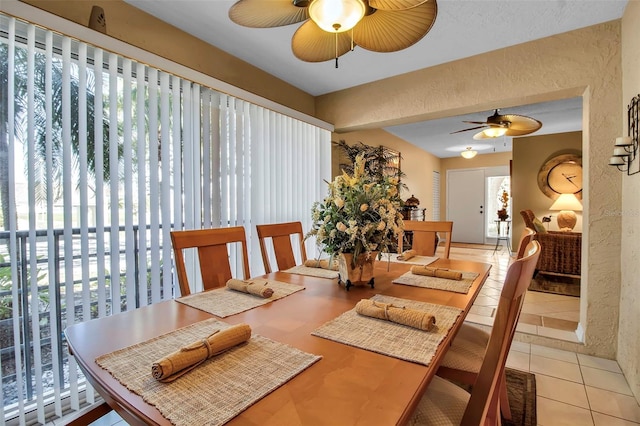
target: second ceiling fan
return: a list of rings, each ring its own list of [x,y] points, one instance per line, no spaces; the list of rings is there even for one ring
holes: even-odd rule
[[[516,114],[500,114],[498,109],[495,109],[493,115],[489,116],[486,121],[462,121],[465,123],[476,124],[477,126],[453,132],[451,134],[481,129],[485,129],[474,135],[473,139],[486,139],[498,137],[503,135],[510,136],[521,136],[533,133],[542,127],[542,122],[533,118]]]

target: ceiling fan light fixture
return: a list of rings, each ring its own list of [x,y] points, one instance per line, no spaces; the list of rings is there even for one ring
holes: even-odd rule
[[[347,31],[351,29],[364,17],[366,10],[366,6],[362,0],[313,0],[309,6],[308,12],[310,17],[322,30],[332,33],[338,33]]]
[[[507,132],[508,128],[509,127],[491,127],[484,130],[483,131],[484,135],[487,137],[491,138],[495,138],[499,137],[503,135]]]
[[[472,147],[467,147],[465,151],[462,151],[460,155],[464,158],[466,159],[470,159],[476,156],[478,151],[472,150]]]

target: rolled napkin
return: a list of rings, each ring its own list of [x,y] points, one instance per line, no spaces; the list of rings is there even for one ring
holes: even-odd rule
[[[155,362],[152,365],[152,376],[156,379],[162,382],[171,382],[193,369],[206,360],[250,339],[251,335],[251,329],[249,325],[245,324],[239,324],[223,330],[217,330],[207,337],[201,340],[185,346]]]
[[[264,281],[264,284],[257,282],[247,280],[247,281],[235,279],[231,278],[233,279],[228,280],[226,284],[227,288],[234,290],[259,296],[264,298],[268,298],[272,296],[274,292],[271,288],[267,286],[268,281]]]
[[[403,253],[397,256],[397,260],[406,261],[416,256],[416,251],[411,249],[412,250],[406,250],[402,252]]]
[[[429,267],[425,265],[417,265],[411,267],[410,272],[417,275],[430,276],[454,280],[462,280],[462,272],[457,271],[453,271],[445,268],[441,268]]]
[[[434,316],[425,311],[416,310],[390,304],[375,301],[368,299],[363,299],[356,304],[355,309],[358,314],[371,317],[390,321],[396,323],[427,331],[431,330],[435,326],[436,321]]]
[[[309,267],[325,269],[332,270],[338,270],[338,262],[336,261],[331,262],[327,259],[309,259],[304,262],[304,266]]]

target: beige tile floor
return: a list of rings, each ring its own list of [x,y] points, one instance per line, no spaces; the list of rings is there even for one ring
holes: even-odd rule
[[[526,296],[517,330],[524,333],[554,338],[576,343],[579,341],[575,332],[578,326],[580,307],[580,299],[576,297],[529,291]],[[502,286],[508,267],[512,259],[506,249],[502,246],[496,251],[489,249],[452,247],[450,257],[454,258],[481,261],[492,264],[490,275],[468,315],[467,320],[474,323],[490,326],[492,325]]]
[[[640,406],[631,391],[618,364],[614,361],[514,340],[507,362],[508,367],[534,373],[536,377],[537,395],[537,417],[539,426],[585,425],[594,426],[625,426],[640,425]],[[522,332],[577,342],[575,331],[579,313],[579,298],[532,292],[527,292],[522,314],[527,316],[525,322],[521,321],[517,329]],[[471,259],[493,264],[491,274],[468,317],[468,321],[491,326],[505,274],[511,259],[505,249],[500,250],[452,247],[450,258]],[[127,425],[116,413],[112,412],[91,424],[95,426]],[[561,321],[554,323],[553,318]]]

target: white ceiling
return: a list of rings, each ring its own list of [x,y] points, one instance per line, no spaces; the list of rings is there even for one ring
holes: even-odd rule
[[[620,19],[628,0],[438,0],[438,13],[433,28],[421,41],[402,51],[391,53],[377,53],[358,48],[340,57],[339,68],[335,69],[334,62],[308,63],[298,60],[291,51],[291,37],[301,23],[278,28],[258,29],[242,27],[230,21],[228,11],[235,0],[124,0],[130,4],[272,74],[313,95],[320,95],[388,77],[420,69],[603,22]],[[386,130],[441,157],[457,156],[460,150],[471,145],[481,153],[511,151],[511,138],[482,142],[485,146],[471,143],[474,132],[450,135],[453,131],[466,128],[462,120],[484,121],[493,111],[484,111],[471,115],[391,127]],[[581,129],[581,99],[575,99],[557,103],[547,103],[500,110],[504,114],[518,114],[530,116],[543,122],[543,128],[535,134],[551,133]]]

